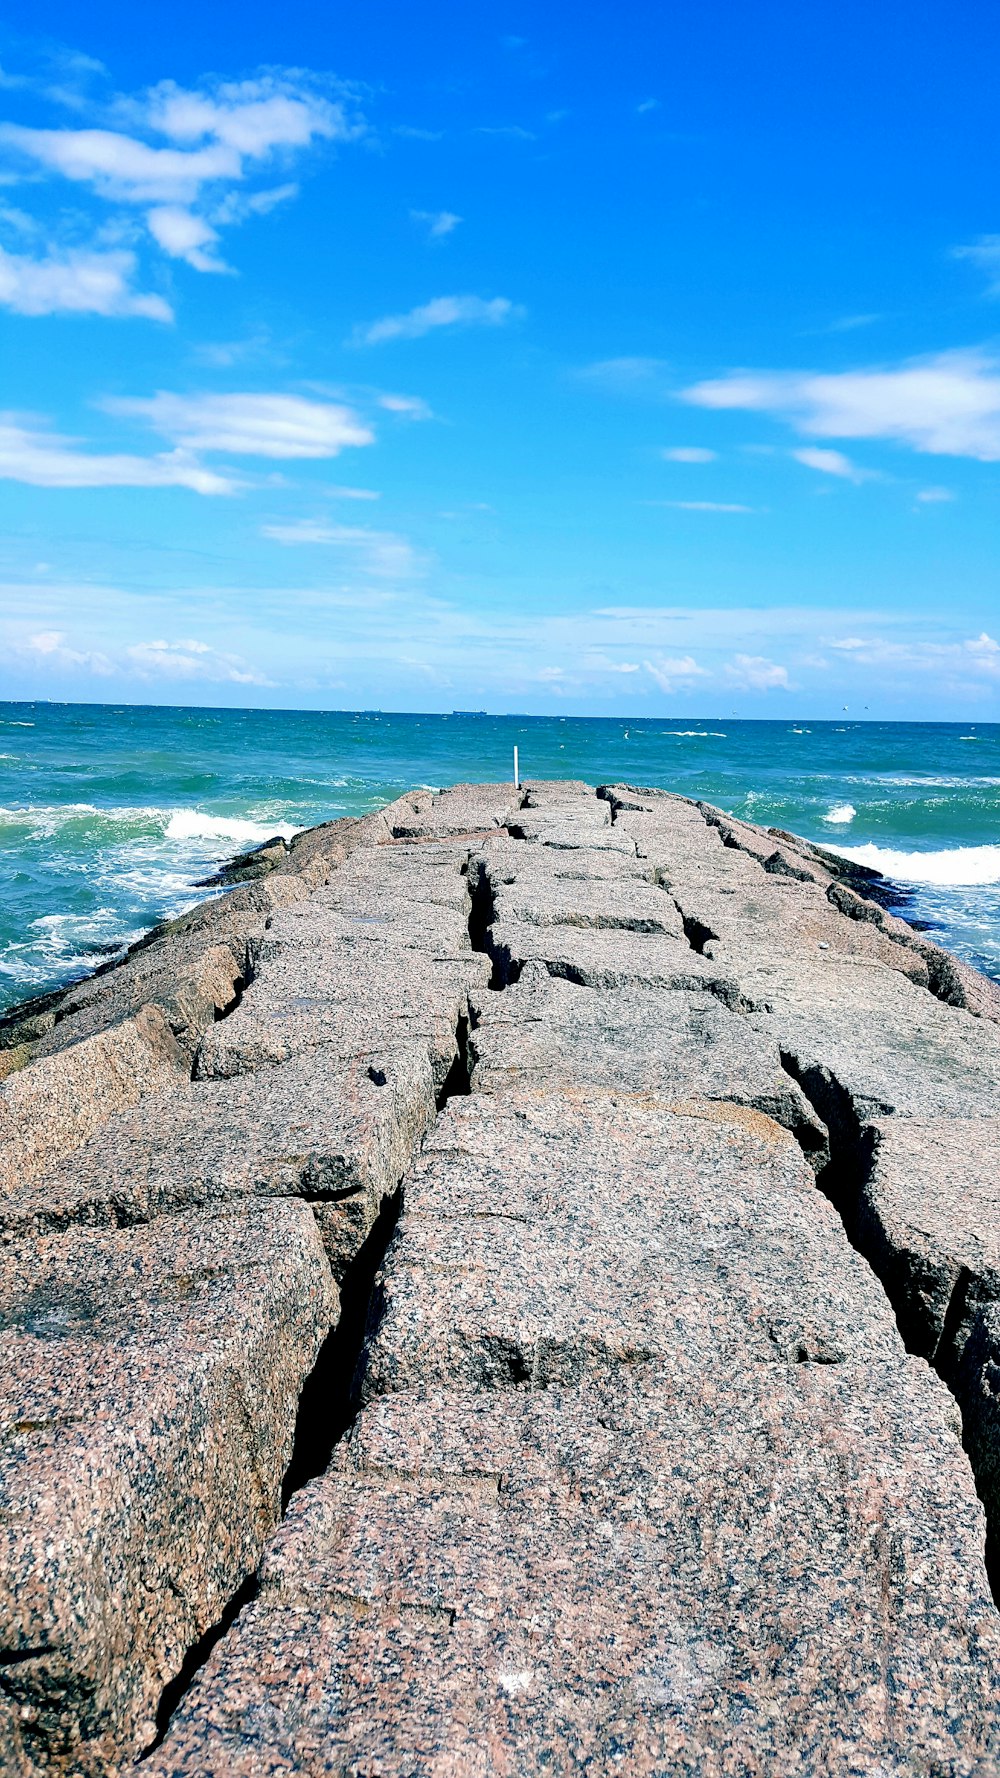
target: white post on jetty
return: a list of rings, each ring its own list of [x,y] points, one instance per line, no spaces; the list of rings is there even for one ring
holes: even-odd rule
[[[513,782],[515,788],[520,788],[518,750],[516,744],[513,748]]]

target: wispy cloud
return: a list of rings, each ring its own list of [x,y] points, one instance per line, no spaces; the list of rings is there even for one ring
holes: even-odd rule
[[[954,258],[967,260],[978,266],[987,276],[987,294],[994,296],[1000,295],[1000,235],[996,234],[982,235],[974,242],[954,248],[952,254]]]
[[[723,670],[726,681],[735,689],[762,691],[773,689],[791,689],[788,669],[765,657],[741,653],[737,653],[732,662],[726,664]]]
[[[185,395],[161,392],[149,398],[113,398],[102,403],[107,412],[141,420],[188,452],[209,451],[283,459],[334,457],[346,447],[372,444],[374,433],[352,408],[285,394],[207,394]]]
[[[48,252],[40,256],[7,252],[0,246],[0,304],[22,315],[36,316],[60,313],[94,314],[109,317],[141,317],[169,323],[174,317],[170,305],[159,295],[137,291],[133,283],[136,267],[135,254],[126,250],[101,251],[80,249]]]
[[[648,659],[643,661],[644,668],[661,690],[668,695],[679,689],[691,688],[700,680],[711,677],[708,670],[700,666],[691,654],[673,658],[661,656],[654,660]]]
[[[57,630],[47,630],[30,636],[21,642],[12,644],[14,653],[34,665],[40,665],[49,670],[76,672],[83,671],[101,677],[111,676],[116,671],[110,656],[99,650],[83,649],[69,645],[65,633]]]
[[[219,233],[205,219],[180,206],[156,206],[148,212],[147,220],[150,231],[159,246],[170,256],[183,260],[200,272],[225,273],[231,270],[218,256],[215,250]]]
[[[298,184],[288,181],[254,190],[254,182],[320,143],[352,140],[364,132],[364,125],[352,100],[325,80],[300,70],[268,70],[243,81],[208,80],[191,89],[167,80],[141,93],[98,106],[77,91],[74,107],[90,114],[87,127],[36,128],[12,123],[0,124],[0,150],[11,177],[63,179],[113,208],[110,224],[121,232],[128,214],[141,209],[152,242],[165,254],[207,274],[229,270],[218,251],[219,230],[266,213],[297,194]],[[132,292],[129,282],[132,266],[120,255],[100,255],[98,219],[94,220],[95,243],[87,254],[72,254],[53,239],[35,265],[17,269],[13,295],[23,288],[48,288],[47,306],[25,306],[0,292],[0,299],[26,313],[51,313],[58,307],[110,315],[131,314],[166,320],[170,313],[163,299]],[[120,289],[98,301],[81,301],[80,260],[116,259]],[[56,278],[53,266],[75,265],[77,279]]]
[[[977,636],[954,641],[885,638],[877,635],[866,637],[852,635],[826,639],[827,648],[861,666],[880,669],[888,667],[940,673],[944,669],[1000,682],[1000,642],[984,631]]]
[[[232,478],[204,467],[182,450],[145,457],[123,453],[103,454],[80,449],[78,442],[44,430],[16,415],[0,415],[0,477],[40,487],[71,489],[110,487],[183,487],[204,495],[226,495],[236,490]]]
[[[758,509],[741,503],[703,500],[653,500],[645,504],[692,512],[722,514],[750,514]]]
[[[859,468],[844,454],[837,450],[819,447],[802,447],[791,452],[792,457],[802,465],[823,474],[850,481],[856,484],[873,478],[873,472]]]
[[[456,295],[436,298],[405,313],[385,317],[355,329],[350,344],[368,346],[401,339],[418,339],[438,329],[459,326],[502,326],[523,315],[524,310],[505,297],[486,299],[473,295]]]
[[[460,215],[446,210],[434,212],[424,210],[414,209],[410,211],[410,218],[425,229],[430,240],[442,239],[453,233],[463,219]]]
[[[537,140],[537,133],[523,126],[515,124],[508,125],[478,126],[473,133],[489,137],[506,138],[519,141],[532,142]]]
[[[391,532],[308,519],[292,522],[267,524],[261,527],[261,534],[270,540],[289,547],[306,546],[332,547],[347,554],[353,568],[381,579],[411,579],[424,571],[423,559],[407,539]]]
[[[124,660],[139,677],[157,679],[202,680],[264,686],[272,683],[264,674],[249,665],[238,655],[221,652],[202,642],[195,640],[168,641],[160,639],[128,646],[124,651]]]
[[[932,486],[919,491],[916,496],[916,500],[922,504],[938,504],[954,502],[956,496],[953,490],[942,486]]]
[[[715,461],[718,455],[716,451],[704,447],[690,446],[665,447],[661,452],[662,458],[667,461],[690,464],[705,464]]]
[[[589,383],[612,394],[649,395],[661,395],[665,388],[665,376],[669,367],[665,360],[644,356],[621,356],[597,361],[578,368],[574,374],[577,380]]]
[[[834,333],[851,332],[876,324],[882,317],[877,313],[859,313],[846,315],[838,318],[829,324],[828,331]]]
[[[1000,361],[984,351],[954,351],[902,364],[834,374],[807,372],[738,372],[694,385],[681,393],[685,401],[703,408],[768,412],[787,421],[802,434],[835,438],[873,438],[904,444],[921,453],[964,456],[986,461],[1000,461]]]
[[[265,686],[271,683],[264,674],[249,665],[241,656],[219,650],[199,640],[187,639],[173,642],[162,639],[133,643],[113,650],[83,646],[60,630],[44,630],[7,644],[11,652],[21,663],[60,675],[89,675],[103,679],[119,675],[142,679],[197,681]]]

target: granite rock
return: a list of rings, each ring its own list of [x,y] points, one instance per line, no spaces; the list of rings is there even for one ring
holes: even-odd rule
[[[690,1778],[988,1774],[998,1758],[998,1624],[977,1557],[982,1520],[939,1389],[916,1362],[856,1373],[843,1366],[743,1367],[720,1375],[681,1356],[655,1396],[619,1375],[579,1394],[386,1398],[366,1410],[338,1464],[300,1497],[263,1565],[261,1594],[215,1651],[150,1767],[150,1778],[269,1778],[369,1772],[392,1778],[421,1773],[688,1774]]]
[[[696,1098],[729,1102],[761,1111],[790,1130],[817,1170],[830,1158],[826,1134],[800,1089],[781,1066],[777,1048],[712,995],[679,991],[667,993],[634,988],[603,992],[551,977],[541,964],[531,962],[505,994],[487,993],[472,997],[473,1026],[468,1048],[473,1093],[508,1091],[544,1093],[593,1090],[638,1095],[668,1107]]]
[[[281,1478],[291,1452],[299,1390],[337,1310],[337,1297],[311,1212],[302,1204],[271,1202],[221,1214],[164,1218],[145,1229],[105,1233],[78,1230],[5,1249],[0,1262],[0,1337],[4,1357],[0,1425],[0,1646],[5,1650],[0,1702],[0,1769],[103,1775],[151,1739],[160,1692],[257,1562],[279,1515]]]
[[[301,1196],[314,1206],[335,1277],[339,1280],[372,1229],[385,1200],[393,1196],[436,1111],[427,1049],[416,1046],[358,1060],[334,1059],[325,1049],[254,1075],[196,1082],[185,1091],[149,1098],[111,1120],[99,1135],[32,1185],[0,1201],[0,1236],[6,1241],[77,1224],[99,1227],[125,1226],[195,1207],[225,1206],[227,1199],[246,1197]]]
[[[117,1112],[146,1096],[174,1088],[189,1078],[190,1066],[159,1008],[150,1005],[133,1017],[57,1053],[32,1061],[30,1065],[0,1081],[0,1199],[25,1185],[64,1155],[71,1153]]]

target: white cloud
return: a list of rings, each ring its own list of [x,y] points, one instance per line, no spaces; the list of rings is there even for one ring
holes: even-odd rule
[[[376,396],[377,405],[386,411],[396,414],[404,418],[416,420],[427,420],[433,417],[431,408],[426,401],[421,398],[391,393],[381,393]]]
[[[14,652],[23,660],[58,671],[88,671],[100,677],[111,676],[115,670],[114,664],[107,655],[99,651],[77,649],[67,646],[65,634],[60,631],[45,631],[28,637],[25,642],[13,644]]]
[[[919,491],[916,496],[917,501],[923,504],[931,504],[948,503],[954,501],[956,497],[953,491],[946,487],[940,486],[932,486]]]
[[[60,312],[89,313],[112,317],[142,317],[167,322],[173,320],[172,309],[161,296],[134,291],[131,283],[135,269],[135,255],[128,251],[70,250],[39,257],[9,253],[0,247],[0,303],[20,314],[35,316]]]
[[[984,352],[954,351],[892,367],[833,374],[806,372],[740,372],[693,386],[682,393],[682,399],[705,408],[770,412],[789,421],[801,433],[818,437],[879,438],[904,444],[921,453],[967,456],[986,461],[1000,461],[1000,362]]]
[[[107,412],[142,419],[157,431],[188,451],[221,451],[283,459],[333,457],[346,447],[371,444],[375,434],[353,409],[340,404],[323,403],[294,395],[277,394],[179,395],[161,391],[149,399],[119,398],[104,402]]]
[[[665,448],[661,451],[662,458],[667,461],[689,464],[706,464],[716,460],[718,453],[713,450],[702,447],[692,446],[677,446]]]
[[[359,326],[352,336],[352,343],[359,345],[372,345],[398,339],[417,339],[441,327],[486,325],[500,326],[522,315],[524,311],[506,298],[485,299],[472,295],[438,297],[404,314],[384,317],[372,323]]]
[[[262,536],[286,546],[328,546],[347,552],[355,567],[378,578],[409,579],[423,571],[423,561],[408,540],[393,533],[314,520],[288,522],[261,526]]]
[[[242,172],[240,156],[231,148],[219,142],[192,152],[151,146],[132,137],[102,129],[40,129],[4,123],[0,128],[0,146],[4,145],[43,170],[60,175],[76,183],[91,185],[101,196],[120,203],[191,203],[207,183],[240,179]]]
[[[125,454],[100,454],[79,450],[76,441],[45,432],[13,415],[0,415],[0,478],[48,488],[147,487],[184,487],[205,495],[221,495],[235,491],[232,479],[208,470],[182,452],[163,453],[148,458]]]
[[[739,653],[724,667],[724,674],[730,685],[738,689],[763,690],[775,688],[790,689],[788,670],[765,657]]]
[[[791,455],[799,463],[818,472],[857,483],[871,478],[871,473],[858,468],[847,456],[836,450],[818,447],[804,447],[793,451]]]
[[[1000,235],[990,234],[979,237],[975,242],[953,249],[953,257],[968,260],[977,265],[987,274],[988,280],[987,290],[989,295],[1000,295]]]
[[[591,383],[611,393],[647,395],[662,392],[664,374],[668,367],[666,361],[657,358],[638,356],[622,356],[595,362],[580,368],[574,373],[578,380]]]
[[[877,313],[860,313],[847,315],[836,319],[830,325],[828,331],[833,332],[848,332],[857,330],[877,323],[882,317]]]
[[[838,654],[865,667],[902,669],[909,668],[937,673],[950,669],[960,677],[970,671],[976,676],[1000,680],[1000,643],[984,631],[979,636],[958,641],[888,640],[880,636],[862,637],[852,635],[829,639],[825,645]]]
[[[641,663],[663,692],[670,694],[676,689],[691,687],[699,679],[709,677],[708,671],[700,666],[691,655],[675,658],[662,656],[655,660],[646,659]]]
[[[153,237],[168,255],[182,259],[198,271],[223,273],[230,270],[213,250],[218,240],[217,231],[206,221],[180,206],[160,206],[148,211],[146,220]]]
[[[413,221],[425,227],[429,238],[433,240],[444,238],[453,232],[462,221],[463,217],[448,211],[435,212],[420,210],[410,210],[410,216]]]
[[[290,69],[239,82],[207,82],[198,90],[184,89],[169,80],[138,96],[120,99],[100,120],[127,127],[31,128],[15,124],[0,124],[0,148],[15,166],[28,167],[31,176],[59,176],[117,206],[148,205],[146,220],[153,239],[163,251],[205,273],[227,269],[214,250],[218,229],[264,213],[297,194],[298,186],[290,181],[256,191],[246,188],[278,157],[285,161],[320,141],[351,140],[364,129],[343,98],[332,99],[314,76]],[[100,312],[153,314],[149,306]]]
[[[755,509],[744,504],[738,503],[697,500],[656,500],[648,503],[678,510],[697,512],[735,514],[751,514]]]
[[[255,79],[222,83],[196,92],[166,80],[149,91],[146,102],[149,126],[176,142],[198,143],[210,138],[229,147],[241,157],[257,159],[267,157],[277,148],[303,148],[317,138],[349,138],[360,133],[360,124],[349,119],[342,102],[333,102],[303,84],[301,77],[292,71],[282,74],[265,74]]]
[[[221,226],[242,222],[251,216],[266,215],[282,204],[298,196],[301,188],[297,182],[287,182],[281,185],[250,194],[240,191],[234,191],[227,194],[212,210],[212,221]]]
[[[647,98],[639,103],[636,107],[637,115],[645,115],[659,108],[660,104],[659,100],[655,98]]]
[[[240,656],[219,651],[197,640],[166,641],[161,639],[131,645],[124,650],[124,664],[142,678],[169,678],[185,680],[203,680],[265,686],[271,683],[263,674],[248,665]]]

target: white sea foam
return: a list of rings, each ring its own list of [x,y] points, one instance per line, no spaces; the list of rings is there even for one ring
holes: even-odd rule
[[[701,731],[686,730],[682,731],[662,731],[662,734],[681,737],[708,738],[726,738],[725,733],[720,731]]]
[[[191,840],[222,839],[239,843],[262,841],[280,834],[289,839],[298,830],[297,825],[279,821],[262,823],[254,820],[218,816],[191,809],[180,809],[171,813],[165,829],[166,838],[174,840]]]
[[[266,820],[217,816],[194,809],[147,806],[122,806],[100,807],[87,803],[70,803],[57,805],[0,806],[0,825],[30,827],[38,837],[50,837],[68,824],[78,821],[98,821],[119,832],[111,837],[196,843],[219,841],[249,845],[280,834],[289,839],[298,829],[298,824],[278,819]]]
[[[903,882],[951,887],[974,887],[1000,883],[1000,845],[961,847],[930,851],[904,851],[880,847],[870,843],[856,847],[837,847],[838,852],[854,861],[876,869],[888,877]]]
[[[823,818],[826,823],[837,825],[845,825],[850,823],[856,815],[856,808],[848,802],[833,805]]]

